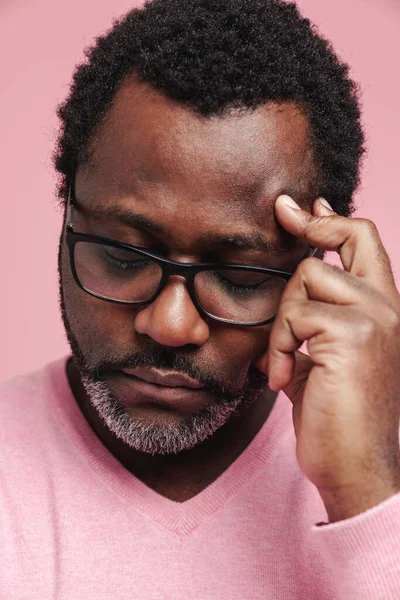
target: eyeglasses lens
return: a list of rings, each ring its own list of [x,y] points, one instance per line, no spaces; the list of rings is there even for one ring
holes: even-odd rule
[[[79,241],[74,246],[74,263],[77,276],[81,284],[86,290],[104,298],[125,302],[143,302],[151,298],[158,287],[162,278],[162,268],[158,263],[136,252],[96,243]],[[284,288],[287,282],[283,278],[267,273],[248,270],[220,269],[201,271],[195,275],[194,284],[197,300],[204,310],[212,316],[237,322],[248,323],[260,322],[273,317],[277,312]]]

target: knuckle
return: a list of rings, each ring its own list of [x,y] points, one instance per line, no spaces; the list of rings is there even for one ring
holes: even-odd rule
[[[362,236],[367,236],[374,237],[378,235],[378,232],[377,227],[374,222],[369,219],[361,218],[357,218],[353,220],[356,222],[357,228],[359,232]]]
[[[396,309],[391,307],[388,307],[387,313],[385,318],[385,322],[388,328],[393,331],[398,332],[400,333],[400,309]]]
[[[282,301],[280,307],[279,314],[280,318],[284,321],[288,321],[297,312],[302,309],[303,302],[301,302],[289,298]]]
[[[370,342],[374,337],[376,333],[377,325],[375,320],[365,315],[357,316],[356,328],[356,332],[354,336],[354,330],[352,328],[348,328],[348,332],[352,339],[355,337],[360,345]]]
[[[305,276],[314,274],[316,270],[321,268],[321,263],[323,262],[319,259],[315,257],[309,257],[307,258],[306,258],[299,264],[298,268],[301,274]]]

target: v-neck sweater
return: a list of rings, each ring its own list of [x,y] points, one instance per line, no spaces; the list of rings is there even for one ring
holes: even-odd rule
[[[0,386],[0,600],[255,600],[262,599],[281,600],[398,600],[400,596],[400,494],[395,495],[375,507],[349,519],[330,524],[317,488],[302,474],[296,459],[296,442],[289,399],[281,391],[267,420],[238,458],[211,484],[191,499],[180,503],[162,496],[144,484],[117,460],[96,435],[83,415],[70,388],[66,373],[66,356],[32,373],[13,378]]]

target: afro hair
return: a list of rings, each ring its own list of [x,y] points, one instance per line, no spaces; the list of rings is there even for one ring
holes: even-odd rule
[[[349,76],[349,68],[335,53],[330,43],[320,35],[308,19],[302,17],[295,3],[281,0],[152,0],[133,10],[114,22],[112,28],[97,39],[85,52],[85,60],[75,69],[69,95],[56,111],[61,123],[53,161],[59,176],[58,194],[61,202],[65,203],[69,186],[74,180],[77,167],[88,159],[95,131],[125,79],[133,73],[160,92],[190,108],[200,116],[223,116],[233,109],[254,109],[269,102],[296,102],[306,114],[309,122],[316,165],[319,173],[319,193],[327,199],[338,213],[348,217],[353,211],[353,195],[359,184],[361,160],[364,152],[364,135],[361,124],[358,86]]]

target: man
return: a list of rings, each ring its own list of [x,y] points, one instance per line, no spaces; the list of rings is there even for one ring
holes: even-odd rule
[[[292,5],[276,0],[156,0],[130,12],[99,38],[75,73],[70,94],[58,112],[62,124],[55,159],[64,214],[59,253],[61,308],[72,355],[1,386],[0,527],[1,536],[0,597],[6,599],[214,599],[399,599],[400,469],[399,424],[400,301],[387,256],[375,226],[367,220],[350,218],[364,144],[356,87],[333,50]],[[343,270],[322,261],[326,250],[339,252]],[[309,356],[298,350],[307,341]]]

